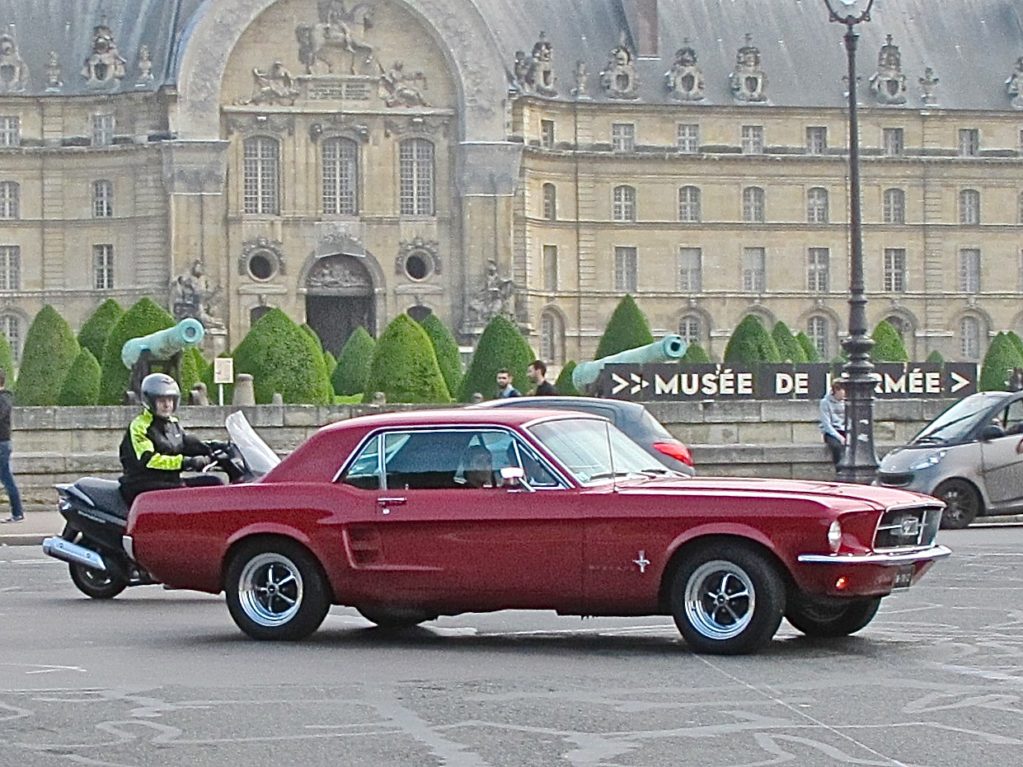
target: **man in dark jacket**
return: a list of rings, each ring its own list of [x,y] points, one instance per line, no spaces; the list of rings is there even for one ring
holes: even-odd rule
[[[140,493],[151,490],[176,488],[186,486],[218,485],[223,483],[219,477],[205,474],[181,479],[181,471],[201,471],[214,461],[211,457],[212,446],[184,432],[174,414],[180,398],[180,389],[172,377],[161,372],[145,376],[141,384],[140,393],[144,409],[130,424],[120,445],[120,459],[124,472],[119,481],[122,494],[129,506]]]
[[[535,390],[531,393],[535,396],[557,396],[557,391],[553,385],[546,380],[547,366],[542,360],[536,359],[527,367],[527,377],[535,386]]]
[[[6,388],[6,371],[0,368],[0,479],[7,493],[11,507],[11,515],[0,521],[4,523],[15,523],[24,521],[24,515],[20,495],[11,470],[10,461],[12,449],[11,432],[12,394]]]

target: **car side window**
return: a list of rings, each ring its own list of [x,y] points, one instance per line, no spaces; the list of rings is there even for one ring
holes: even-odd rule
[[[547,468],[536,453],[527,445],[507,432],[485,432],[481,438],[495,456],[495,472],[499,477],[501,468],[510,467],[523,467],[526,481],[535,488],[548,488],[562,486],[554,474]]]
[[[1006,410],[1004,426],[1005,433],[1009,435],[1016,435],[1023,434],[1023,400],[1018,400],[1011,403]]]
[[[369,440],[351,463],[341,482],[362,489],[373,490],[382,488],[380,465],[380,438],[378,434]]]

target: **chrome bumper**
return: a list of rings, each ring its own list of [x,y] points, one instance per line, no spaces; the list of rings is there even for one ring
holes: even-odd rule
[[[805,564],[821,564],[851,566],[866,565],[897,566],[940,559],[948,556],[952,553],[950,549],[942,545],[936,545],[926,549],[889,554],[875,553],[859,555],[850,555],[832,554],[828,555],[814,554],[802,554],[797,557],[798,562]]]
[[[108,567],[101,556],[96,552],[58,537],[48,537],[42,541],[42,548],[44,553],[59,560],[74,564],[82,565],[98,571],[107,571]]]

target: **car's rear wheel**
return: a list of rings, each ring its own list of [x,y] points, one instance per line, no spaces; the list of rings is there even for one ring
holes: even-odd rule
[[[823,638],[847,636],[860,630],[870,623],[878,611],[881,598],[853,599],[814,599],[807,597],[799,597],[789,601],[785,616],[789,623],[799,631],[810,637]]]
[[[425,621],[433,620],[436,616],[411,608],[394,608],[374,606],[374,607],[365,606],[356,608],[362,616],[382,629],[397,630],[414,627]]]
[[[983,510],[983,504],[980,494],[972,484],[962,479],[952,479],[944,482],[935,490],[934,496],[945,502],[946,506],[941,518],[940,527],[947,529],[961,529],[969,526]]]
[[[271,540],[263,539],[245,545],[232,557],[226,573],[225,586],[228,607],[232,617],[240,629],[252,638],[262,640],[296,640],[305,638],[315,632],[325,618],[331,602],[325,578],[317,562],[304,548],[294,542],[282,539]]]
[[[670,591],[671,610],[677,627],[691,649],[699,653],[736,654],[754,652],[769,643],[779,627],[785,605],[785,590],[781,578],[773,565],[761,554],[744,545],[729,544],[704,548],[685,554],[681,565],[674,574]]]
[[[111,599],[120,594],[129,584],[127,580],[110,572],[93,569],[77,563],[70,563],[69,570],[71,580],[80,591],[91,598],[100,600]]]

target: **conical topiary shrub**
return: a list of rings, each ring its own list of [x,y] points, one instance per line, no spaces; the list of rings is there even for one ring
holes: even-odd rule
[[[803,363],[807,362],[805,352],[788,327],[783,321],[777,321],[772,329],[771,335],[778,349],[782,362]]]
[[[19,373],[14,391],[15,401],[22,406],[57,405],[62,385],[80,351],[80,347],[69,325],[51,305],[45,305],[35,317],[27,333]]]
[[[244,373],[252,375],[256,404],[270,404],[274,393],[280,393],[285,403],[312,404],[330,404],[333,400],[326,375],[323,353],[313,334],[302,329],[281,310],[275,307],[262,316],[252,327],[233,353],[235,378]],[[225,402],[228,395],[225,389]]]
[[[365,392],[376,343],[370,334],[360,325],[349,336],[341,351],[331,378],[332,391],[337,395],[348,396]]]
[[[99,392],[101,371],[99,363],[88,348],[82,348],[71,367],[64,381],[58,397],[58,404],[62,406],[90,406],[96,404]]]
[[[115,405],[122,404],[130,382],[130,371],[124,365],[121,359],[121,349],[128,340],[171,327],[175,324],[170,314],[147,297],[138,301],[119,318],[108,336],[101,360],[101,379],[98,405]]]
[[[436,315],[431,313],[420,322],[430,339],[434,349],[441,372],[449,391],[453,393],[459,393],[462,376],[462,365],[458,345],[452,334]]]
[[[928,363],[939,364],[944,364],[944,359],[938,350],[932,350],[927,356],[925,361]]]
[[[493,397],[496,392],[496,376],[498,369],[507,368],[513,376],[513,385],[522,392],[527,383],[526,371],[529,364],[536,357],[516,326],[505,317],[498,315],[489,322],[481,335],[468,370],[462,382],[460,397],[461,401],[469,401],[474,392],[479,392],[487,398]]]
[[[89,349],[97,361],[102,359],[106,342],[113,328],[124,313],[123,309],[115,299],[107,299],[94,311],[82,326],[77,337],[80,347]]]
[[[603,357],[623,351],[652,343],[654,339],[647,319],[640,309],[631,295],[626,295],[619,303],[610,317],[595,353],[595,360]]]
[[[0,331],[0,368],[6,373],[6,387],[13,390],[15,383],[14,365],[13,352],[5,334]]]
[[[387,402],[408,403],[435,403],[450,402],[451,398],[440,370],[433,347],[425,331],[415,320],[403,313],[398,315],[385,329],[376,342],[363,401],[370,402],[377,391],[384,392]]]
[[[702,364],[711,362],[710,357],[700,344],[694,342],[688,345],[685,353],[680,360],[680,364]]]
[[[310,337],[314,339],[318,346],[323,350],[324,348],[322,340],[314,329],[307,323],[304,323],[299,326],[303,331],[307,333]]]
[[[581,394],[576,388],[572,380],[572,374],[578,364],[573,360],[567,362],[563,367],[558,376],[555,383],[555,387],[559,395],[568,396],[581,396]]]
[[[820,356],[815,345],[805,333],[801,331],[795,335],[795,340],[799,343],[804,352],[806,362],[811,363],[815,363],[820,361]]]
[[[332,378],[334,372],[337,366],[337,360],[333,354],[328,351],[324,351],[324,363],[328,381]]]
[[[882,320],[875,328],[871,336],[875,342],[871,354],[872,360],[880,362],[908,362],[909,358],[901,337],[896,329],[886,320]]]
[[[752,314],[745,316],[734,331],[728,342],[724,354],[724,363],[749,365],[761,363],[781,363],[781,358],[776,345],[759,318]]]
[[[198,347],[189,347],[182,353],[179,384],[184,402],[188,402],[188,394],[197,382],[201,381],[206,367],[205,359]]]
[[[991,391],[1006,390],[1008,381],[1013,369],[1017,367],[1023,367],[1023,358],[1015,344],[1004,332],[999,332],[992,340],[985,355],[982,365],[978,387],[979,391]]]
[[[1010,341],[1012,341],[1023,357],[1023,341],[1018,334],[1011,330],[1005,332]]]

